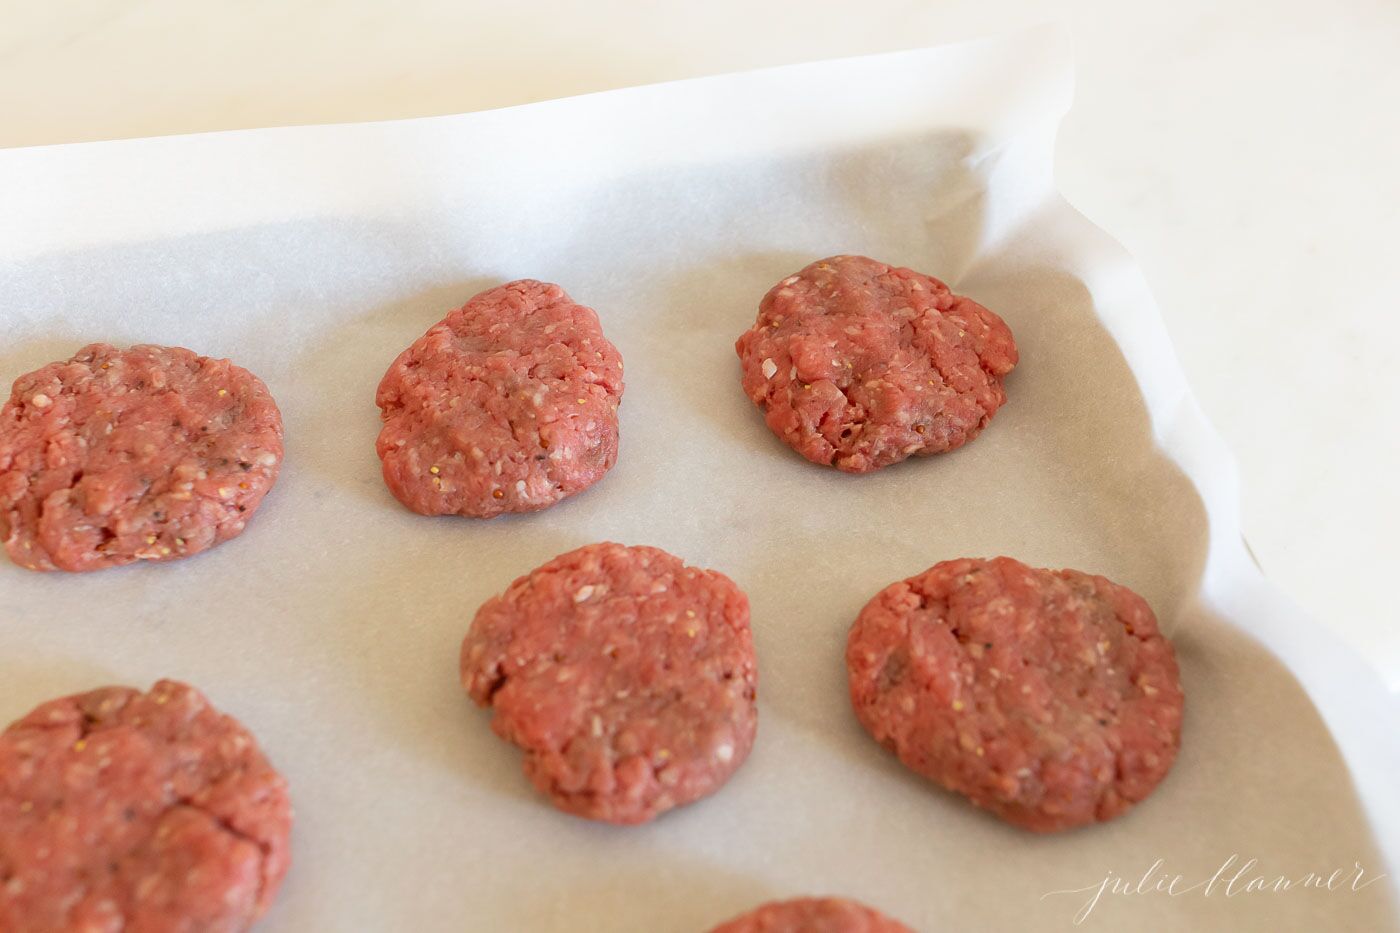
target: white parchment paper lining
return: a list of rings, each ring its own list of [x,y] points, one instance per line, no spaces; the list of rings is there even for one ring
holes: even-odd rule
[[[1282,599],[1257,573],[1240,541],[1234,464],[1192,400],[1144,281],[1127,254],[1059,198],[1052,175],[1053,133],[1072,96],[1066,36],[1041,30],[988,41],[634,89],[479,114],[393,123],[270,130],[0,152],[0,374],[7,380],[94,341],[175,343],[240,362],[267,380],[285,413],[288,449],[283,477],[245,536],[191,562],[79,575],[38,575],[0,564],[0,718],[8,722],[51,695],[170,676],[193,682],[253,729],[292,784],[298,812],[292,873],[262,930],[699,931],[766,898],[828,892],[861,897],[923,930],[1065,930],[1088,894],[1042,895],[1154,870],[1201,882],[1234,855],[1271,880],[1363,866],[1371,877],[1400,856],[1400,709],[1375,674]],[[1148,596],[1179,648],[1189,705],[1182,756],[1160,791],[1128,818],[1053,838],[1015,832],[907,774],[858,729],[846,701],[841,651],[849,621],[879,587],[951,556],[999,554],[1104,573]],[[529,790],[514,750],[497,741],[456,685],[456,648],[477,604],[553,554],[599,538],[653,544],[729,574],[750,593],[761,669],[759,739],[750,761],[719,795],[640,829],[594,825],[556,813]],[[373,388],[396,352],[475,291],[519,276],[555,280],[599,312],[628,367],[620,465],[596,488],[541,515],[484,522],[414,517],[393,502],[377,476]],[[982,438],[958,453],[852,478],[804,464],[769,434],[739,389],[732,346],[768,286],[818,256],[860,252],[936,274],[1006,317],[1023,351],[1006,407]],[[1178,930],[1381,929],[1396,925],[1391,879],[1358,891],[1108,896],[1089,913],[1086,928]]]

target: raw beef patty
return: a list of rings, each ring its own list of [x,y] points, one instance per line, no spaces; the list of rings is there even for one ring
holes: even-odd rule
[[[1133,592],[1102,577],[1069,570],[1034,569],[1006,558],[950,560],[883,590],[863,609],[850,632],[847,650],[850,693],[859,721],[908,767],[1016,825],[1037,831],[1052,831],[1112,819],[1147,797],[1170,770],[1179,746],[1183,704],[1175,654],[1146,602]]]
[[[823,898],[804,898],[768,903],[716,927],[710,933],[912,933],[910,928],[865,905],[848,899],[827,897]]]
[[[908,458],[954,450],[979,434],[1006,399],[1003,381],[1019,358],[1009,327],[998,316],[972,300],[954,294],[938,279],[859,256],[834,256],[812,264],[774,286],[762,300],[755,325],[737,340],[744,392],[763,411],[770,430],[808,460],[852,473],[870,472]]]
[[[0,535],[11,558],[21,566],[38,570],[86,571],[144,560],[163,561],[190,556],[241,533],[277,477],[283,453],[281,414],[263,382],[241,367],[182,348],[140,345],[123,350],[93,343],[71,358],[20,377],[0,414]]]
[[[407,508],[425,515],[455,514],[481,518],[543,509],[594,484],[615,464],[618,450],[618,407],[623,393],[622,356],[604,336],[596,312],[572,301],[559,286],[525,279],[480,293],[432,328],[396,358],[380,384],[376,400],[384,422],[376,445],[387,487]]]
[[[710,794],[723,785],[746,758],[756,732],[756,668],[746,596],[723,574],[686,566],[678,558],[654,548],[601,543],[560,555],[522,578],[480,608],[461,648],[461,675],[466,690],[478,704],[493,708],[492,729],[524,750],[527,776],[563,810],[586,817],[618,823],[639,823]]]
[[[291,812],[285,781],[272,769],[246,728],[212,708],[198,690],[172,681],[160,681],[147,694],[130,688],[110,687],[45,703],[0,733],[0,929],[14,933],[244,931],[267,910],[288,867]]]

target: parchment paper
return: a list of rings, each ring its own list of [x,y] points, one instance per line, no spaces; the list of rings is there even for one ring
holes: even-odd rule
[[[293,868],[263,931],[699,931],[764,899],[819,892],[856,896],[924,930],[1065,930],[1102,878],[1182,874],[1181,886],[1207,880],[1234,854],[1268,880],[1363,867],[1370,881],[1400,849],[1396,702],[1369,671],[1273,594],[1248,561],[1237,531],[1234,468],[1192,402],[1144,284],[1128,257],[1054,192],[1053,133],[1071,98],[1066,37],[1045,29],[991,41],[642,88],[481,114],[396,123],[259,131],[0,153],[0,373],[7,380],[91,341],[174,343],[238,361],[266,379],[284,411],[288,454],[280,481],[243,537],[187,562],[80,575],[37,575],[0,562],[0,722],[54,695],[169,676],[193,682],[252,729],[292,784],[297,810]],[[878,588],[948,557],[998,554],[1103,573],[1147,596],[1178,646],[1188,702],[1183,751],[1168,781],[1132,815],[1101,827],[1044,838],[1008,828],[907,773],[860,730],[847,704],[842,654],[849,622]],[[718,795],[639,829],[596,825],[557,813],[527,786],[516,751],[497,740],[457,686],[457,648],[476,606],[518,575],[564,550],[599,539],[652,544],[729,574],[750,593],[761,672],[759,741],[749,762]],[[627,362],[620,464],[599,486],[542,514],[487,522],[415,517],[390,498],[378,475],[374,386],[397,351],[477,290],[524,276],[556,281],[597,311]],[[807,464],[777,442],[740,390],[733,346],[769,285],[816,257],[854,251],[940,275],[1008,320],[1023,352],[1005,408],[981,438],[960,452],[855,478]],[[1230,868],[1210,892],[1106,894],[1083,922],[1091,930],[1377,930],[1395,928],[1394,884],[1225,895]]]

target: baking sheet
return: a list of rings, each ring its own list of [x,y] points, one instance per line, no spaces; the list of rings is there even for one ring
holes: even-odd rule
[[[627,90],[480,114],[393,123],[260,131],[0,152],[0,375],[6,380],[93,341],[174,343],[235,360],[265,378],[284,411],[288,450],[281,480],[244,536],[188,562],[81,575],[39,575],[0,563],[0,720],[8,721],[49,697],[105,684],[185,678],[246,723],[291,782],[297,810],[292,872],[262,930],[699,931],[764,899],[819,892],[857,896],[924,930],[1070,930],[1104,879],[1126,879],[1079,917],[1081,928],[1179,930],[1396,929],[1394,879],[1372,882],[1400,853],[1396,701],[1368,670],[1267,588],[1239,541],[1233,466],[1191,399],[1142,279],[1124,252],[1059,198],[1051,177],[1054,131],[1072,96],[1067,37],[1052,28],[975,43]],[[1152,800],[1110,825],[1045,838],[1010,829],[908,774],[859,730],[846,699],[842,654],[850,620],[878,588],[948,557],[998,554],[1103,573],[1143,593],[1177,644],[1188,701],[1183,753]],[[597,826],[556,812],[530,791],[515,751],[497,740],[456,684],[457,648],[476,606],[520,574],[567,548],[602,539],[651,544],[731,575],[750,594],[760,669],[760,736],[749,762],[718,795],[641,828]],[[395,353],[478,289],[526,275],[558,282],[598,313],[627,362],[620,464],[598,487],[541,514],[482,522],[412,516],[391,499],[377,474],[375,385]],[[816,257],[852,251],[929,271],[1002,314],[1016,333],[1023,360],[1008,382],[1010,402],[979,441],[956,453],[854,478],[806,464],[777,442],[740,390],[733,346],[769,285]],[[1333,890],[1273,883],[1348,872]],[[1257,875],[1275,887],[1239,893]],[[1153,888],[1177,874],[1176,895]]]

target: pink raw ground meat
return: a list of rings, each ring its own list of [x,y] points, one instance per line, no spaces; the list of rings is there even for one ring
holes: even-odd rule
[[[714,928],[710,933],[914,933],[910,928],[860,903],[845,898],[802,898],[769,903]]]
[[[113,686],[43,704],[0,734],[0,929],[10,933],[176,933],[245,931],[269,907],[288,867],[291,812],[285,782],[270,766],[251,735],[235,720],[214,710],[199,692],[178,682],[160,681],[147,693]]]
[[[596,483],[615,464],[618,448],[618,407],[623,393],[622,360],[617,350],[603,335],[596,313],[572,301],[560,286],[523,279],[483,292],[433,327],[395,360],[379,385],[377,399],[384,423],[376,445],[388,489],[409,509],[427,515],[451,514],[487,518],[506,512],[541,510]]]
[[[0,535],[11,558],[21,566],[38,570],[86,571],[144,560],[163,561],[190,556],[241,533],[277,477],[283,453],[281,416],[264,383],[243,368],[180,348],[140,345],[125,350],[93,343],[71,358],[20,377],[0,414]]]
[[[808,460],[852,473],[870,472],[908,458],[953,450],[979,434],[1006,399],[1002,381],[1019,359],[1009,328],[998,316],[970,299],[955,295],[938,279],[859,256],[834,256],[812,264],[776,285],[761,301],[757,322],[737,340],[744,391],[764,412],[769,429]]]
[[[686,566],[678,558],[654,548],[601,543],[563,554],[520,579],[481,607],[461,648],[461,673],[464,686],[476,703],[493,708],[492,729],[525,751],[525,773],[561,809],[585,817],[619,823],[639,823],[716,791],[744,761],[756,736],[756,673],[747,597],[723,574]]]
[[[1053,831],[1114,818],[1148,796],[1167,774],[1179,748],[1183,701],[1175,655],[1144,599],[1102,577],[1077,572],[1034,569],[1004,558],[950,560],[881,591],[863,610],[851,629],[847,650],[850,693],[858,717],[867,730],[908,767],[1016,825],[1037,831]]]

